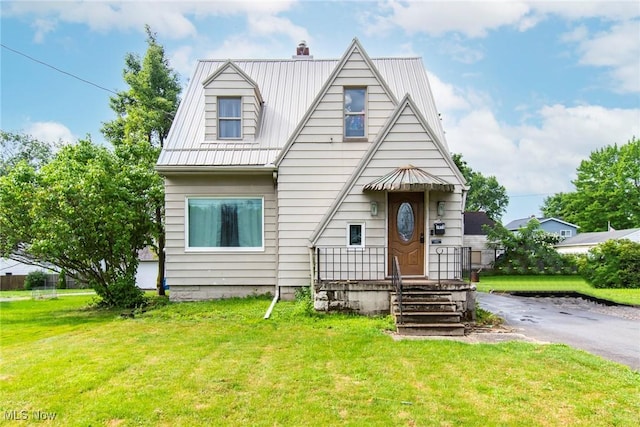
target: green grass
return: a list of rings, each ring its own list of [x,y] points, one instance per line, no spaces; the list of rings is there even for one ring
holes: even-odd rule
[[[13,290],[11,291],[0,291],[0,298],[20,298],[27,299],[32,298],[32,290]],[[59,295],[73,294],[82,293],[95,293],[93,289],[56,289],[56,293]]]
[[[538,275],[528,276],[493,276],[480,274],[480,282],[476,283],[478,290],[483,292],[496,291],[572,291],[623,304],[636,305],[640,305],[640,289],[603,289],[595,288],[588,284],[581,276],[542,276]]]
[[[98,311],[85,308],[92,297],[71,296],[54,300],[0,302],[0,347],[2,351],[0,370],[0,417],[8,411],[44,411],[57,414],[51,425],[160,426],[237,425],[266,426],[315,426],[466,425],[473,426],[568,425],[581,426],[638,425],[640,410],[640,372],[563,345],[536,345],[519,342],[475,345],[443,340],[395,341],[384,330],[392,327],[392,319],[336,315],[296,316],[295,303],[279,302],[269,320],[262,319],[271,301],[264,298],[176,304],[160,307],[131,319],[121,317],[119,311]],[[20,425],[48,425],[31,419]]]

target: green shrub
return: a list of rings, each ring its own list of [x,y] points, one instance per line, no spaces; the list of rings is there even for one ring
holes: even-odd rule
[[[142,290],[135,285],[135,277],[130,277],[124,276],[117,279],[107,287],[98,286],[94,286],[94,290],[101,299],[99,302],[99,306],[133,309],[145,306],[149,301]]]
[[[313,316],[317,313],[315,312],[313,298],[311,288],[310,286],[303,286],[296,289],[295,294],[295,299],[296,303],[293,311],[295,315],[309,316]]]
[[[27,276],[25,280],[24,285],[25,290],[31,290],[37,288],[42,288],[46,286],[47,276],[45,272],[41,270],[30,272]]]
[[[580,272],[587,282],[597,288],[640,288],[640,243],[630,241],[626,239],[620,240],[610,240],[600,244],[590,250],[586,258],[579,261]]]
[[[67,288],[66,275],[64,270],[61,270],[58,276],[58,280],[57,285],[56,284],[57,289],[65,289]]]

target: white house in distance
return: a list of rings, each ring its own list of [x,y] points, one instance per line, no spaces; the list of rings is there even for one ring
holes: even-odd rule
[[[604,232],[591,232],[581,233],[565,240],[556,245],[556,249],[559,253],[568,254],[582,254],[586,253],[592,248],[609,240],[617,240],[626,239],[640,243],[640,228],[634,228],[636,229],[612,230]]]
[[[293,57],[280,60],[203,60],[197,64],[156,167],[165,178],[166,202],[166,275],[172,300],[183,301],[269,293],[292,299],[296,288],[313,285],[317,309],[346,309],[364,313],[389,312],[393,259],[397,256],[403,280],[445,289],[448,285],[458,306],[471,303],[472,287],[461,280],[462,215],[467,186],[450,155],[421,58],[370,58],[355,38],[340,59],[314,59],[303,42]]]

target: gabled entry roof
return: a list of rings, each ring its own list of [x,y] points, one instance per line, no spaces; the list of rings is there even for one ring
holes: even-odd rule
[[[409,165],[400,167],[385,175],[367,184],[363,187],[363,191],[431,191],[433,190],[438,191],[453,192],[455,187],[454,185],[419,168]]]

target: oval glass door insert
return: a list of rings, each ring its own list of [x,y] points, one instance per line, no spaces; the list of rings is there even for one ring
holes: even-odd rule
[[[414,231],[415,225],[414,212],[410,203],[404,202],[398,207],[397,218],[397,230],[400,237],[402,241],[407,242],[412,238]]]

